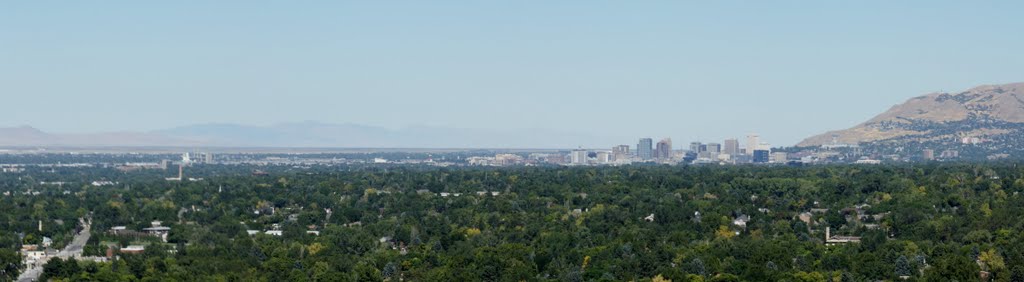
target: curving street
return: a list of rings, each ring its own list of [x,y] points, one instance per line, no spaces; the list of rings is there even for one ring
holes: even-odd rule
[[[27,265],[28,268],[20,275],[17,281],[20,282],[28,282],[37,281],[42,273],[44,264],[51,258],[58,257],[65,259],[73,257],[80,258],[85,244],[86,244],[90,236],[91,224],[81,219],[80,220],[84,226],[83,230],[74,236],[73,240],[65,248],[54,255],[47,254],[40,262],[37,262],[35,267],[31,267],[31,265]]]

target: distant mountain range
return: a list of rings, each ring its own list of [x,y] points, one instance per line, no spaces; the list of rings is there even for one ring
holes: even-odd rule
[[[0,128],[0,146],[15,147],[48,146],[153,146],[268,147],[376,148],[573,148],[577,146],[597,146],[606,147],[601,137],[569,132],[546,130],[461,129],[423,126],[409,127],[397,130],[354,124],[335,124],[312,122],[300,122],[261,126],[230,124],[205,124],[185,126],[149,132],[120,132],[77,134],[47,133],[29,126]]]
[[[48,133],[29,126],[0,128],[0,146],[7,147],[65,146],[100,147],[229,147],[356,148],[573,148],[580,146],[595,148],[620,143],[622,139],[553,130],[464,129],[422,126],[394,129],[354,124],[336,124],[313,122],[296,122],[262,126],[231,124],[199,124],[147,132],[117,132],[72,134]],[[1018,150],[1024,155],[1024,83],[979,86],[959,93],[934,93],[910,99],[867,121],[849,129],[832,131],[810,137],[799,143],[797,147],[814,147],[833,143],[854,144],[901,150],[941,149],[959,147],[964,143],[984,144],[983,150],[973,147],[967,149],[987,154]]]
[[[202,144],[194,141],[152,133],[128,132],[90,133],[82,134],[60,134],[48,133],[29,126],[0,128],[0,146],[89,146],[106,147],[129,146],[193,146]]]
[[[885,145],[896,148],[904,145],[935,149],[942,149],[963,143],[982,144],[990,152],[998,152],[1002,150],[1017,150],[1024,142],[1024,112],[1024,82],[1011,84],[979,86],[959,93],[934,93],[910,99],[863,123],[848,129],[828,132],[805,139],[797,145],[802,147],[823,145],[832,143]]]

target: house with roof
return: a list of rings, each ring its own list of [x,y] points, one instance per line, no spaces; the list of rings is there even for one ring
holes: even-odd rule
[[[41,250],[38,245],[23,245],[20,252],[25,259],[35,261],[40,259],[46,256],[45,251]]]
[[[167,242],[167,237],[171,228],[165,226],[161,226],[162,222],[158,221],[151,222],[151,227],[142,229],[144,233],[161,238],[162,242]]]
[[[733,220],[733,224],[739,227],[746,228],[747,224],[750,220],[750,217],[747,215],[740,215]]]
[[[130,245],[120,249],[120,252],[126,254],[140,254],[144,252],[145,250],[145,246],[141,245]]]
[[[832,236],[830,232],[830,227],[826,227],[825,232],[825,239],[826,245],[842,244],[849,243],[858,243],[861,241],[861,237],[853,236]]]
[[[799,220],[803,222],[807,225],[810,226],[812,225],[813,215],[812,213],[808,212],[803,212],[798,215]]]

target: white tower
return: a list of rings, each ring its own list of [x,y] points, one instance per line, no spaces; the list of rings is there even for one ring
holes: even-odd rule
[[[760,139],[758,134],[753,133],[748,135],[747,134],[746,154],[749,155],[753,155],[753,151],[759,149],[760,143]]]

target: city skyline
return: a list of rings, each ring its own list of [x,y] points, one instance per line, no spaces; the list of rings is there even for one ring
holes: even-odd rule
[[[798,151],[780,150],[775,152],[768,143],[761,143],[757,134],[752,134],[747,137],[756,146],[750,149],[739,148],[735,138],[726,139],[728,153],[724,152],[721,143],[703,143],[698,141],[690,142],[688,148],[682,147],[678,149],[672,145],[672,138],[663,138],[655,144],[650,137],[638,138],[635,151],[628,145],[616,145],[609,148],[577,148],[569,150],[557,150],[542,152],[496,152],[492,157],[486,152],[479,152],[475,155],[466,159],[467,163],[474,166],[499,166],[540,165],[544,164],[553,165],[582,166],[626,165],[648,163],[675,165],[704,165],[708,164],[731,165],[756,164],[769,165],[800,165],[822,163],[851,162],[860,164],[867,163],[875,164],[881,162],[855,152],[840,152],[815,148],[802,148]]]
[[[1024,281],[1024,172],[1024,35],[1024,1],[582,1],[141,1],[11,1],[0,4],[0,211],[0,281],[1005,281]]]

